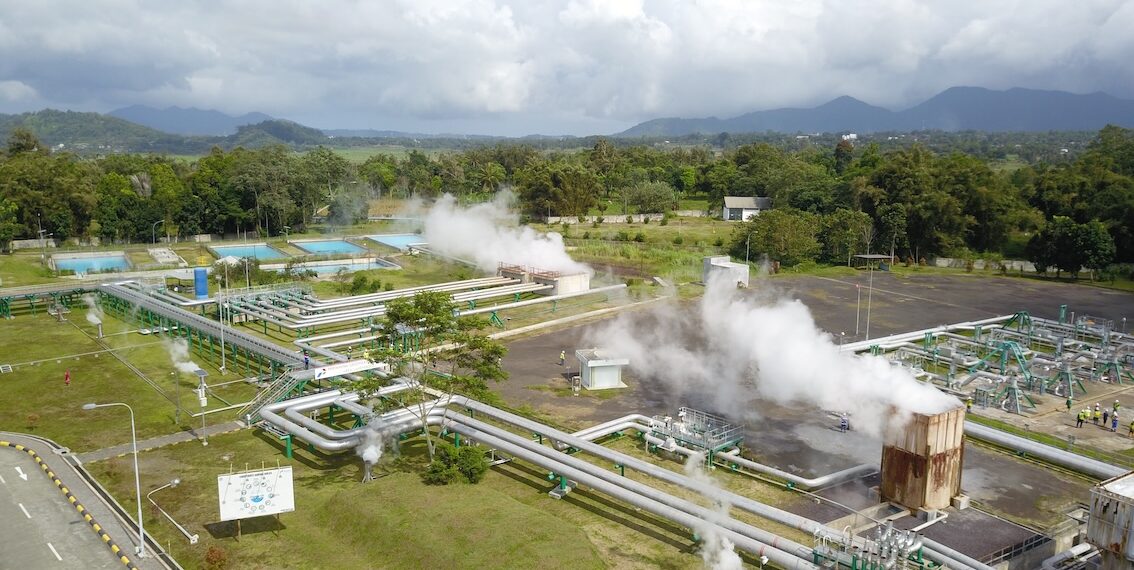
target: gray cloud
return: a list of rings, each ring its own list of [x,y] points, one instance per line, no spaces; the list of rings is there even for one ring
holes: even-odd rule
[[[290,2],[264,0],[219,4],[202,0],[160,4],[125,0],[106,2],[0,2],[0,113],[51,107],[103,111],[130,104],[195,106],[239,113],[256,110],[318,126],[506,134],[611,132],[656,116],[727,116],[776,106],[817,104],[845,93],[892,109],[912,104],[952,85],[1059,89],[1134,97],[1134,69],[1127,63],[1134,54],[1134,4],[1120,0],[967,0],[943,1],[889,0],[722,0],[714,2],[689,0],[409,0]]]

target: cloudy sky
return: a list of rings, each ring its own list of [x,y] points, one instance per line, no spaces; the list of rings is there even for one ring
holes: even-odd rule
[[[251,0],[242,2],[89,0],[69,2],[0,0],[0,113],[22,112],[46,107],[103,112],[131,104],[212,108],[235,114],[256,110],[321,128],[372,128],[410,131],[515,135],[612,133],[647,119],[668,116],[729,116],[767,108],[814,105],[844,94],[896,110],[914,104],[952,85],[971,85],[1002,89],[1014,86],[1134,96],[1134,2],[1119,0],[421,0],[319,1]]]

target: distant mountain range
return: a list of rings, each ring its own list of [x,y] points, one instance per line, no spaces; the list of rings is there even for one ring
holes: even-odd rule
[[[692,134],[745,133],[770,131],[788,133],[853,132],[862,133],[889,131],[941,130],[948,131],[972,130],[998,132],[1045,131],[1096,131],[1110,123],[1134,129],[1134,101],[1121,99],[1102,93],[1080,95],[1058,91],[1047,91],[1016,88],[998,91],[975,87],[953,87],[914,107],[897,112],[871,105],[846,95],[814,108],[786,108],[754,112],[727,119],[713,117],[696,119],[665,118],[646,121],[616,135],[622,137],[675,137]]]
[[[167,107],[163,110],[141,105],[133,105],[111,111],[108,115],[167,133],[186,135],[211,136],[226,136],[235,134],[240,126],[260,123],[274,118],[263,113],[253,112],[238,116],[233,116],[214,110],[205,110],[194,108]]]
[[[6,140],[13,129],[20,127],[29,129],[46,145],[84,154],[104,154],[118,152],[145,152],[179,154],[205,154],[214,146],[230,149],[240,146],[253,148],[276,144],[281,144],[295,148],[307,148],[328,143],[328,137],[321,131],[289,121],[275,119],[237,127],[234,133],[226,136],[190,136],[168,133],[112,116],[86,112],[48,110],[12,115],[0,115],[0,140]]]

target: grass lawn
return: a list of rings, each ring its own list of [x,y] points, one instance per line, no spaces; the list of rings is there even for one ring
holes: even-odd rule
[[[20,315],[10,320],[0,320],[0,345],[5,349],[0,364],[13,364],[13,372],[1,376],[7,394],[0,401],[0,429],[28,432],[53,439],[80,452],[130,442],[127,411],[115,408],[81,411],[83,403],[123,402],[132,406],[136,415],[138,438],[144,438],[180,431],[194,425],[187,413],[182,413],[180,426],[175,422],[177,393],[182,399],[183,410],[196,412],[200,409],[191,391],[197,384],[196,377],[184,374],[170,374],[174,369],[162,338],[129,332],[137,328],[112,317],[104,317],[104,342],[168,395],[168,399],[95,341],[96,328],[84,318],[86,310],[75,308],[61,324],[40,310],[37,315]],[[232,384],[215,388],[216,396],[209,399],[210,408],[246,401],[256,389],[240,381]],[[209,373],[208,382],[212,385],[241,378],[233,372],[223,376],[212,361],[195,354],[190,357]],[[208,424],[234,419],[234,411],[208,415]],[[70,370],[71,386],[64,386],[64,374]],[[38,419],[29,420],[29,414],[38,415]]]
[[[41,250],[28,251],[24,250],[13,254],[0,254],[0,287],[17,287],[52,282],[54,279],[50,271],[41,264]]]
[[[560,502],[546,495],[552,487],[544,471],[518,461],[498,466],[478,485],[457,484],[439,487],[424,485],[417,474],[424,463],[424,442],[419,438],[402,443],[401,457],[386,457],[375,471],[376,481],[360,483],[360,462],[352,453],[327,457],[298,447],[294,461],[285,460],[276,441],[247,430],[211,438],[208,448],[191,442],[142,453],[143,492],[180,476],[182,485],[153,496],[161,506],[202,540],[193,547],[155,511],[147,507],[148,528],[186,568],[202,568],[207,549],[216,545],[227,552],[230,568],[604,568],[700,568],[701,560],[687,531],[586,490],[578,490]],[[217,474],[278,464],[293,466],[296,512],[281,515],[279,528],[271,517],[243,521],[239,542],[233,536],[235,524],[217,522]],[[129,510],[135,508],[130,458],[116,458],[87,465]]]

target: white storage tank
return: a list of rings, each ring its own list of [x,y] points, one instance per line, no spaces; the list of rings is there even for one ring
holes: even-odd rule
[[[625,358],[617,358],[597,348],[576,350],[576,356],[579,362],[581,383],[583,388],[590,390],[596,390],[627,387],[621,380],[621,369],[629,364],[629,360]]]
[[[1128,473],[1096,485],[1091,492],[1090,514],[1087,529],[1087,540],[1099,550],[1101,555],[1101,570],[1129,569],[1134,567],[1134,473]]]

